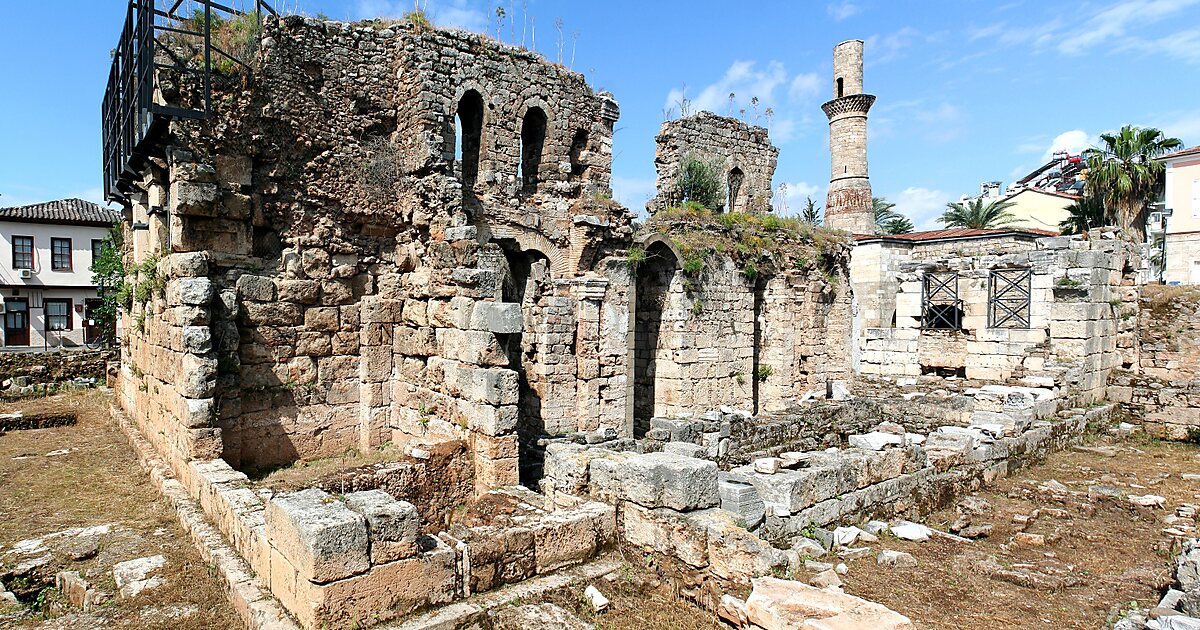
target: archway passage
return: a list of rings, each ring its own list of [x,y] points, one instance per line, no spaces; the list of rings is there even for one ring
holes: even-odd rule
[[[670,285],[679,267],[679,261],[673,252],[662,242],[652,244],[646,251],[646,260],[639,265],[636,274],[635,301],[634,380],[634,437],[642,438],[650,428],[650,420],[655,414],[657,397],[661,394],[656,384],[660,340],[663,324],[663,312],[668,303]]]
[[[521,304],[524,324],[522,333],[499,336],[506,349],[509,361],[509,368],[517,372],[519,389],[517,431],[520,482],[535,490],[542,476],[545,449],[538,443],[547,435],[546,424],[541,410],[546,391],[543,350],[536,334],[537,325],[542,319],[541,297],[549,290],[550,272],[549,258],[535,250],[522,251],[515,242],[504,242],[505,265],[502,292],[502,302]]]
[[[477,180],[480,163],[484,110],[484,104],[481,96],[476,90],[468,90],[459,101],[457,111],[459,132],[456,159],[460,167],[464,195],[469,194]]]
[[[540,180],[539,171],[544,149],[547,129],[547,117],[544,111],[537,107],[532,107],[526,113],[522,123],[520,177],[522,191],[528,193],[535,192]]]

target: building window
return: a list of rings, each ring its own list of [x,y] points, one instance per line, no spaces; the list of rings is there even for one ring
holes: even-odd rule
[[[1030,325],[1031,270],[1025,269],[993,270],[989,279],[989,292],[988,305],[989,327],[996,328],[1029,329]]]
[[[27,236],[13,236],[12,242],[13,252],[13,256],[12,265],[14,269],[33,269],[33,261],[34,241],[33,237]]]
[[[735,167],[728,173],[727,184],[727,207],[730,212],[734,212],[739,210],[737,203],[739,199],[741,186],[744,180],[744,172],[739,168]]]
[[[45,310],[47,331],[68,331],[72,330],[72,318],[71,313],[72,307],[72,303],[70,299],[54,299],[48,298],[43,301]]]
[[[72,271],[72,243],[70,238],[51,238],[51,254],[52,270],[57,271]]]
[[[929,272],[924,275],[922,287],[922,328],[929,330],[962,330],[962,302],[957,296],[958,274],[954,272]]]
[[[104,240],[100,239],[91,239],[92,265],[93,270],[96,263],[100,258],[103,250]]]

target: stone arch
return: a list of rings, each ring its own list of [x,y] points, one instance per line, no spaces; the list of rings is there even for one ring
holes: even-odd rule
[[[506,226],[488,226],[484,229],[491,240],[511,240],[518,244],[522,251],[535,251],[540,253],[549,260],[551,275],[555,278],[562,278],[571,275],[573,271],[571,263],[560,248],[555,245],[543,234],[529,230]]]
[[[458,99],[455,112],[457,120],[457,130],[455,147],[455,158],[462,181],[465,196],[472,189],[477,179],[483,154],[483,137],[486,115],[485,100],[479,91],[473,88],[467,88]]]
[[[528,108],[522,117],[520,136],[520,161],[519,170],[520,188],[524,193],[535,193],[543,177],[543,159],[548,135],[549,119],[544,109],[534,106]]]
[[[744,172],[738,166],[734,166],[728,171],[727,182],[727,201],[726,206],[729,212],[733,212],[744,209],[739,207],[738,202],[745,178]]]
[[[657,402],[664,392],[659,374],[660,340],[663,327],[663,311],[668,302],[671,283],[680,267],[683,258],[669,240],[659,235],[653,235],[643,241],[647,259],[637,267],[634,280],[633,317],[633,377],[632,381],[633,409],[632,433],[635,438],[643,437],[650,427],[650,420],[656,413],[658,407]]]

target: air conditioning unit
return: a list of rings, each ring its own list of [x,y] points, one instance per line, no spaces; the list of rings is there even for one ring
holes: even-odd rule
[[[1151,233],[1159,233],[1163,232],[1165,228],[1164,224],[1165,222],[1163,213],[1159,212],[1151,212],[1147,222],[1147,231]]]
[[[18,274],[20,279],[32,279],[33,275],[32,270],[28,269],[21,269]]]

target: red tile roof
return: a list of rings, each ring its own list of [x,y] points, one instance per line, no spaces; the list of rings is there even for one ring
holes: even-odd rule
[[[883,234],[863,235],[854,235],[854,239],[860,242],[872,240],[884,240],[916,242],[1009,235],[1035,237],[1059,236],[1057,232],[1037,229],[1015,228],[981,229],[953,228],[947,229],[892,235]]]
[[[118,211],[105,208],[95,203],[79,199],[64,199],[37,204],[15,207],[0,208],[0,221],[62,224],[69,225],[109,226],[122,217]]]
[[[1159,157],[1159,160],[1176,158],[1194,155],[1200,155],[1200,146],[1195,146],[1197,147],[1188,148],[1173,152]]]

